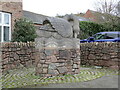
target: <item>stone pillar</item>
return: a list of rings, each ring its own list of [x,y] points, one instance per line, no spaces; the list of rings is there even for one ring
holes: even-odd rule
[[[40,58],[36,59],[36,73],[37,75],[46,76],[44,77],[49,76],[63,75],[68,74],[75,74],[79,73],[80,63],[80,40],[76,38],[73,37],[74,32],[73,25],[70,24],[67,20],[59,18],[57,18],[51,17],[47,18],[43,21],[43,25],[36,31],[38,36],[35,40],[36,46],[35,46],[38,51],[39,51],[38,56]]]
[[[70,39],[66,38],[59,40],[52,38],[37,38],[36,41],[36,48],[38,51],[38,53],[36,55],[37,59],[36,57],[36,74],[42,76],[46,77],[53,76],[71,74],[76,74],[80,72],[80,54],[79,39]]]

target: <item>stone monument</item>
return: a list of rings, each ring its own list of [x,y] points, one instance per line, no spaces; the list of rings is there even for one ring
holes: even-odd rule
[[[79,73],[80,63],[80,43],[79,45],[80,40],[76,38],[78,33],[78,31],[76,34],[74,23],[72,24],[68,21],[70,20],[62,19],[63,18],[48,17],[43,21],[43,25],[36,31],[38,36],[35,40],[36,46],[37,51],[38,49],[38,53],[36,55],[36,75],[47,76],[47,77],[52,76],[60,75],[71,74],[75,74]],[[74,18],[71,19],[74,20]]]
[[[78,18],[74,15],[73,14],[69,15],[68,14],[63,17],[65,19],[71,24],[73,32],[73,37],[76,38],[77,38],[78,33],[79,35],[80,30],[79,26],[79,22]]]

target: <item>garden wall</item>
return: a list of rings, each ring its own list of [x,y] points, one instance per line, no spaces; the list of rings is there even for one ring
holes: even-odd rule
[[[80,46],[81,55],[80,56],[81,60],[81,64],[83,65],[87,65],[102,66],[111,68],[115,68],[117,69],[120,67],[118,67],[120,63],[120,43],[116,43],[110,42],[112,43],[108,42],[103,42],[101,43],[81,43]]]
[[[1,47],[2,57],[2,62],[1,60],[2,66],[2,70],[3,72],[11,69],[14,69],[22,67],[28,67],[35,64],[35,44],[33,42],[29,43],[16,43],[10,42],[12,43],[0,43]]]
[[[46,75],[46,76],[62,74],[61,75],[68,73],[67,74],[77,73],[79,72],[80,62],[80,57],[79,59],[80,54],[80,50],[70,49],[60,49],[62,50],[54,49],[47,49],[44,53],[44,49],[42,50],[43,52],[39,52],[39,51],[35,49],[35,43],[32,42],[28,43],[21,43],[12,42],[8,43],[0,43],[1,47],[1,55],[2,61],[1,59],[0,64],[2,64],[2,72],[7,72],[9,70],[21,68],[26,67],[26,68],[29,67],[34,66],[36,69],[36,74],[37,74],[42,70],[41,76],[42,75]],[[51,68],[50,71],[46,68]],[[41,66],[39,65],[40,63],[41,65]]]
[[[81,64],[84,65],[90,65],[103,66],[111,68],[118,68],[118,67],[120,63],[120,43],[107,43],[103,42],[105,43],[81,43],[80,46],[80,54]],[[1,65],[2,63],[2,71],[6,71],[12,69],[21,68],[19,67],[23,67],[36,66],[34,65],[40,66],[37,64],[35,64],[35,60],[38,58],[36,52],[35,47],[35,43],[31,43],[33,42],[29,43],[0,43],[1,47],[1,53],[0,57],[3,59],[0,62]],[[74,71],[77,67],[78,68],[79,63],[77,61],[73,61],[69,62],[68,58],[72,59],[76,57],[77,54],[74,49],[73,51],[72,49],[70,50],[53,50],[53,53],[57,53],[53,55],[55,56],[45,57],[48,60],[44,62],[44,59],[41,59],[41,64],[42,63],[43,63],[42,67],[47,67],[49,66],[43,64],[50,63],[56,63],[56,65],[58,65],[57,67],[61,66],[61,67],[66,65],[67,66],[67,61],[68,63],[68,64],[72,65],[72,67],[68,67],[69,68],[73,68]],[[42,58],[44,55],[41,53],[42,56],[40,57]],[[72,57],[69,57],[70,54],[72,54]],[[61,65],[58,64],[60,61]],[[51,53],[49,51],[49,50],[47,52]],[[48,72],[46,71],[44,70],[44,72]],[[66,53],[67,51],[67,55]]]

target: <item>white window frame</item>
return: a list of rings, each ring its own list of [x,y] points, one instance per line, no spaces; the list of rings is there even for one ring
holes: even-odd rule
[[[11,41],[11,14],[10,13],[2,12],[0,10],[1,17],[1,21],[0,25],[1,27],[1,42],[5,42],[3,36],[4,38],[3,34],[4,36],[4,26],[9,27],[9,41]],[[4,20],[4,16],[5,14],[9,15],[9,24],[5,24],[4,22],[6,22]]]

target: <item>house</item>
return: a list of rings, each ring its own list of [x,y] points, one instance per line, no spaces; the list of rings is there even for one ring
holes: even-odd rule
[[[11,41],[13,30],[14,32],[14,27],[15,21],[21,18],[27,18],[29,20],[34,21],[32,22],[36,25],[34,26],[38,26],[42,24],[42,20],[43,20],[48,16],[46,16],[39,14],[33,13],[28,11],[24,11],[23,8],[22,4],[22,0],[0,0],[0,42],[6,42]]]
[[[11,34],[13,30],[14,24],[16,22],[13,22],[22,16],[22,1],[20,0],[0,0],[0,42],[8,41],[11,40]]]
[[[79,13],[74,15],[78,16],[77,17],[79,21],[92,21],[88,18],[82,17],[86,14],[82,13]]]
[[[35,26],[39,26],[42,25],[43,22],[48,16],[43,15],[34,13],[32,12],[23,10],[23,18],[25,18],[33,22]]]
[[[96,11],[90,10],[88,8],[87,12],[83,15],[83,17],[88,19],[93,22],[100,23],[106,22],[107,21],[108,22],[112,20],[111,18],[114,18],[115,21],[115,19],[118,20],[118,16],[117,18],[116,16],[105,13],[101,13]]]

